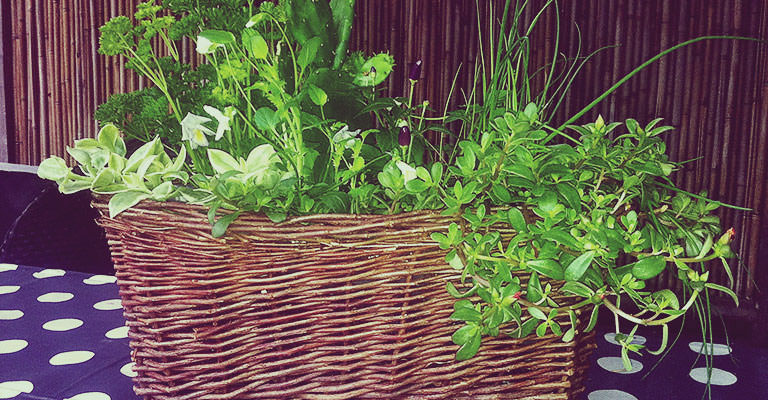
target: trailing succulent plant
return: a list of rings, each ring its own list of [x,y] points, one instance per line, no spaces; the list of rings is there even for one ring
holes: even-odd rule
[[[470,358],[479,350],[483,336],[505,334],[520,337],[553,333],[568,342],[577,334],[576,313],[592,313],[588,329],[593,329],[600,307],[636,325],[662,326],[665,345],[669,323],[690,309],[707,310],[709,290],[724,292],[737,300],[731,289],[708,281],[711,260],[719,260],[728,275],[732,230],[722,233],[713,211],[723,204],[677,188],[669,177],[681,164],[668,159],[662,136],[671,129],[656,119],[644,125],[630,118],[622,123],[595,122],[573,125],[596,101],[557,128],[551,119],[574,76],[566,74],[557,82],[550,78],[534,97],[528,70],[529,41],[518,23],[523,8],[506,6],[496,47],[490,54],[491,71],[478,67],[484,77],[464,107],[436,119],[424,118],[429,102],[413,103],[413,89],[421,77],[421,60],[411,66],[408,97],[381,98],[375,90],[391,72],[395,61],[387,54],[368,55],[347,52],[354,11],[354,0],[283,0],[278,3],[230,0],[167,0],[160,6],[151,1],[139,5],[133,20],[117,16],[101,28],[100,53],[126,56],[129,67],[148,79],[154,86],[132,93],[114,95],[95,112],[103,126],[97,138],[79,140],[67,151],[80,165],[77,174],[58,156],[41,163],[40,176],[57,181],[63,193],[85,190],[112,195],[109,206],[112,217],[145,199],[185,201],[209,206],[213,236],[221,236],[242,211],[262,212],[278,222],[290,215],[321,213],[397,213],[418,210],[438,210],[457,219],[444,233],[433,233],[432,238],[446,253],[446,264],[462,273],[462,283],[448,283],[447,291],[457,299],[451,319],[464,322],[453,335],[458,359]],[[682,293],[646,290],[646,281],[670,269],[685,288]],[[179,60],[178,41],[190,37],[206,62],[195,68]],[[640,350],[631,340],[631,334],[618,337],[628,369],[628,352]],[[151,44],[157,39],[165,43],[169,56],[159,57]],[[703,37],[678,45],[652,58],[645,66],[672,50],[711,37]],[[560,326],[563,314],[573,321],[566,330]],[[627,75],[599,99],[638,72],[640,68]],[[627,303],[640,313],[625,312]]]

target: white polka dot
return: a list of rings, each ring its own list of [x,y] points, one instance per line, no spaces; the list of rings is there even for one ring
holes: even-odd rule
[[[598,390],[591,392],[588,396],[588,400],[638,400],[635,396],[620,390]]]
[[[135,365],[134,361],[126,364],[120,369],[121,374],[122,374],[128,377],[136,377],[138,374],[132,369]]]
[[[87,393],[82,393],[69,398],[63,400],[111,400],[110,396],[102,392],[85,392]]]
[[[646,343],[646,338],[642,336],[638,335],[634,335],[632,341],[629,343],[633,344],[642,345]],[[616,345],[620,345],[616,340],[615,338],[616,334],[614,333],[607,333],[604,335],[604,339],[608,342]]]
[[[38,279],[42,279],[52,277],[56,277],[65,275],[65,271],[61,269],[46,269],[33,273],[33,277],[37,278]]]
[[[17,270],[18,266],[14,264],[12,264],[0,263],[0,272],[13,271]]]
[[[630,371],[626,371],[623,364],[621,357],[602,357],[597,360],[598,365],[604,369],[608,371],[623,374],[630,374],[638,372],[642,370],[643,366],[638,360],[630,359],[632,369]]]
[[[737,377],[728,371],[712,367],[710,383],[713,385],[724,386],[732,385],[737,381]],[[707,368],[695,368],[690,371],[689,376],[694,380],[701,383],[707,383]]]
[[[22,311],[18,310],[0,310],[0,320],[13,320],[21,318],[24,314]]]
[[[105,336],[108,338],[113,339],[118,339],[127,338],[128,332],[128,328],[127,326],[123,326],[111,330],[107,332],[106,332]]]
[[[112,283],[115,283],[117,279],[115,276],[105,275],[93,275],[83,280],[83,283],[90,285],[100,285]]]
[[[94,357],[94,353],[89,351],[69,351],[56,354],[49,361],[49,363],[54,366],[76,364],[85,362]]]
[[[4,382],[0,382],[0,399],[10,399],[16,397],[22,393],[31,393],[34,387],[32,383],[28,381],[8,381]]]
[[[733,351],[729,346],[722,344],[708,344],[704,345],[702,342],[692,342],[688,344],[691,351],[702,354],[708,353],[712,355],[725,355],[729,354]]]
[[[59,332],[64,331],[75,329],[83,325],[83,321],[78,319],[56,319],[47,322],[41,326],[42,328],[49,331],[55,331]]]
[[[28,346],[28,342],[24,340],[18,339],[13,339],[9,340],[0,340],[0,354],[8,354],[17,352],[27,347]]]
[[[98,310],[114,310],[122,308],[121,304],[120,299],[109,299],[111,300],[106,300],[95,303],[93,307]]]
[[[65,302],[73,298],[75,296],[71,293],[63,292],[51,292],[40,296],[37,299],[38,302],[49,303]]]
[[[20,289],[20,286],[0,286],[0,295],[14,293]]]

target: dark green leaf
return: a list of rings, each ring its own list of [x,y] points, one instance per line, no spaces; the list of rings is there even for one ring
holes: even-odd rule
[[[552,229],[542,233],[541,237],[544,239],[551,240],[561,245],[569,247],[573,249],[580,249],[579,242],[571,235],[560,229]]]
[[[544,259],[546,260],[536,260],[528,261],[527,264],[530,268],[538,272],[543,275],[556,280],[564,280],[564,272],[562,266],[554,260]]]
[[[632,273],[636,278],[644,280],[650,279],[658,275],[664,270],[666,263],[663,256],[650,256],[652,257],[647,257],[635,262],[632,268]]]

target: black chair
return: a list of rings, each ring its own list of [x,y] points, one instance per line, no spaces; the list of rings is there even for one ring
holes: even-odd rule
[[[69,195],[61,195],[54,183],[40,179],[33,173],[19,170],[9,171],[6,163],[4,171],[0,169],[0,243],[0,262],[72,270],[96,274],[113,274],[114,272],[103,230],[95,223],[96,211],[90,208],[90,195],[87,191]]]

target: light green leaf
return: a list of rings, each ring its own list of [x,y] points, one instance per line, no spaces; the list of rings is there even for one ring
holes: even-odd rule
[[[110,218],[113,218],[122,212],[143,200],[149,198],[150,194],[143,192],[133,191],[124,192],[115,194],[110,200],[108,205]]]
[[[249,52],[250,56],[256,59],[265,59],[268,54],[268,45],[264,38],[255,30],[247,28],[243,30],[241,38],[244,47]]]
[[[63,158],[57,156],[53,156],[43,160],[38,168],[37,173],[40,178],[51,180],[61,183],[66,179],[70,172],[70,168],[66,164]]]
[[[250,151],[245,164],[246,172],[258,172],[263,171],[269,168],[279,160],[273,147],[269,144],[262,144],[257,146]]]
[[[98,133],[98,142],[104,147],[112,152],[119,154],[120,156],[124,156],[126,151],[124,142],[122,140],[119,129],[115,125],[110,123],[102,127]]]
[[[216,149],[208,149],[207,151],[209,160],[212,166],[217,173],[222,174],[229,171],[235,170],[240,172],[240,166],[238,162],[228,153],[224,151]]]
[[[159,201],[163,201],[167,200],[172,193],[173,193],[174,187],[172,183],[168,181],[162,183],[156,187],[152,191],[152,199]]]
[[[112,170],[108,168],[101,171],[94,179],[91,185],[91,189],[98,189],[114,183],[116,178],[119,174]]]
[[[125,168],[123,172],[133,172],[137,170],[146,157],[155,154],[157,144],[159,140],[157,137],[151,141],[146,143],[135,150],[131,156],[127,160]]]
[[[528,312],[535,318],[541,320],[547,320],[547,316],[544,313],[544,312],[539,309],[535,307],[528,307]]]
[[[308,85],[307,89],[309,96],[313,103],[319,106],[324,106],[327,102],[328,98],[326,92],[322,89],[314,85]]]
[[[578,257],[572,261],[566,269],[564,274],[565,280],[570,281],[576,281],[580,279],[584,274],[591,263],[595,255],[595,251],[588,251]]]

